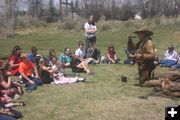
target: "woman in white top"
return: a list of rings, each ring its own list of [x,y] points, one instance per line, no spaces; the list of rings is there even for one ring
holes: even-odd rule
[[[95,24],[94,17],[95,16],[89,16],[88,21],[84,26],[86,34],[85,33],[86,39],[86,52],[89,47],[90,43],[94,43],[95,45],[96,41],[96,34],[97,28]]]

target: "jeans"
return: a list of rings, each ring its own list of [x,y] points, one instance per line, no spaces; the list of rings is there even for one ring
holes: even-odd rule
[[[129,64],[134,63],[134,58],[129,58],[126,60],[124,60],[124,64]]]
[[[165,67],[169,67],[177,63],[178,62],[174,60],[170,60],[166,59],[167,60],[158,60],[158,63],[163,65]]]
[[[120,59],[118,57],[115,61],[114,59],[115,63],[119,63],[120,61]],[[109,63],[113,63],[111,60],[107,59],[106,62]]]
[[[35,85],[41,85],[44,83],[40,80],[36,78],[31,76],[27,76],[28,78],[35,82]],[[31,84],[27,79],[26,81],[23,77],[23,82],[27,87],[34,86],[33,84]]]
[[[14,114],[16,115],[13,117],[8,115],[2,114],[0,114],[0,120],[15,120],[21,118],[22,116],[21,112],[13,110],[10,111]]]
[[[175,70],[179,69],[180,71],[180,63],[178,63],[176,64],[171,66],[171,68],[175,69]]]

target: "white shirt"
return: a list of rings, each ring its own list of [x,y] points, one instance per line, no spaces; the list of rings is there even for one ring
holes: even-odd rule
[[[54,70],[58,71],[58,67],[55,65],[54,64],[51,68]]]
[[[177,61],[179,57],[178,53],[174,50],[173,52],[169,52],[169,50],[167,50],[164,55],[164,59],[173,60]]]
[[[86,51],[83,49],[82,51],[79,47],[75,52],[75,55],[79,58],[85,58],[86,54]]]
[[[85,22],[84,28],[90,30],[96,30],[97,29],[96,25],[89,24],[88,21],[86,24]],[[91,37],[95,37],[97,35],[94,33],[86,33],[85,36],[90,38]]]

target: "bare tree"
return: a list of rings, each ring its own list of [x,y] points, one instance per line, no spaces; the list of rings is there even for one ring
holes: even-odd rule
[[[29,0],[29,7],[28,11],[30,16],[33,17],[39,18],[43,16],[43,9],[44,11],[43,7],[46,5],[44,5],[44,1],[42,0]]]

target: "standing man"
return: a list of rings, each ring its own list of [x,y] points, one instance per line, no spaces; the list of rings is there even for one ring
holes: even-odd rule
[[[142,86],[144,82],[150,80],[151,76],[151,72],[153,71],[154,67],[153,63],[155,58],[155,48],[152,40],[150,36],[153,35],[153,32],[152,32],[145,27],[141,27],[140,29],[134,32],[134,33],[138,35],[137,36],[139,40],[137,43],[134,43],[132,40],[131,36],[128,37],[128,44],[133,47],[133,48],[137,50],[137,52],[136,54],[131,56],[131,57],[135,58],[138,65],[139,75],[139,85]]]
[[[87,24],[86,22],[84,26],[85,31],[86,41],[86,51],[87,53],[87,49],[90,47],[90,43],[95,44],[96,42],[96,34],[97,28],[95,24],[94,16],[90,15],[92,16],[89,16]]]

